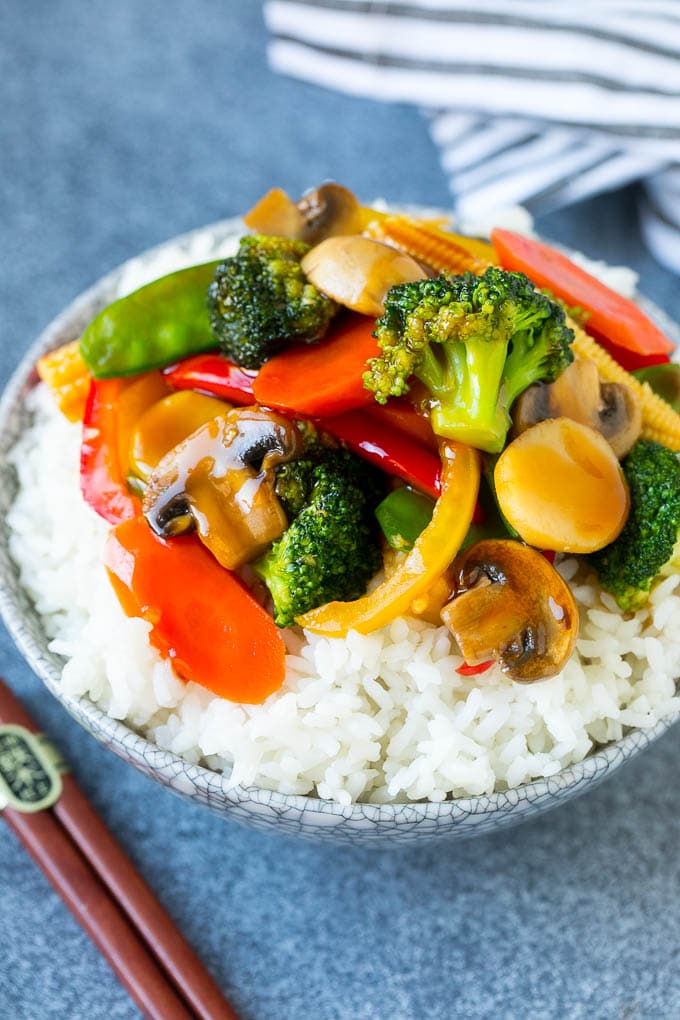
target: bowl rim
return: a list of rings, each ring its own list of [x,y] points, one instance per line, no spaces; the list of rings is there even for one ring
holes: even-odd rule
[[[479,816],[511,811],[521,803],[557,797],[562,792],[579,788],[611,770],[656,740],[678,719],[678,715],[665,717],[648,729],[633,728],[620,739],[592,751],[585,758],[559,770],[555,775],[489,794],[440,801],[356,802],[346,805],[310,794],[289,794],[254,786],[233,785],[225,774],[192,762],[171,751],[162,749],[122,721],[114,719],[87,697],[72,697],[63,693],[57,655],[46,659],[47,637],[42,645],[25,625],[24,614],[11,591],[6,574],[12,562],[7,552],[8,565],[0,568],[0,615],[23,657],[72,717],[107,747],[154,778],[184,774],[191,785],[213,803],[216,796],[228,805],[265,804],[274,811],[340,815],[349,822],[393,823],[431,818],[441,822],[462,814]],[[245,230],[240,217],[231,217],[176,235],[128,259],[105,274],[77,296],[44,328],[19,361],[0,396],[0,436],[6,433],[11,416],[20,408],[24,396],[38,382],[34,363],[45,352],[66,341],[61,334],[87,310],[90,315],[92,304],[105,305],[125,274],[140,260],[149,260],[210,235],[223,241]],[[680,344],[680,327],[647,298],[637,295],[640,304],[675,341]],[[15,567],[16,586],[21,587]],[[34,609],[35,616],[40,623],[40,614]]]

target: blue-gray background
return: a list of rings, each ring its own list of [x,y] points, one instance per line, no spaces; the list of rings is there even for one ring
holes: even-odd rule
[[[389,854],[296,843],[242,829],[172,796],[107,753],[73,723],[30,673],[2,630],[0,670],[21,693],[39,723],[64,749],[83,787],[241,1013],[252,1020],[422,1020],[448,1018],[655,1018],[680,1016],[680,803],[677,730],[586,798],[510,832],[458,845],[441,844]],[[447,205],[447,189],[425,126],[417,111],[349,99],[275,77],[266,68],[260,4],[235,0],[88,0],[2,0],[0,7],[0,260],[0,372],[3,382],[37,332],[76,294],[122,260],[181,231],[240,212],[275,183],[295,194],[326,177],[336,177],[365,197]],[[138,1015],[108,969],[7,830],[0,828],[0,1016],[20,1020],[128,1019]],[[641,246],[634,209],[636,192],[629,190],[541,220],[543,233],[602,257],[631,264],[641,272],[643,291],[678,317],[677,279],[657,267]]]

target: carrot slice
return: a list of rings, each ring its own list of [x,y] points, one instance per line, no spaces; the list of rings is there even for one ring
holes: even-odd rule
[[[588,312],[587,329],[612,355],[624,368],[631,370],[648,365],[666,362],[674,345],[634,302],[617,293],[576,265],[566,256],[542,243],[507,230],[493,229],[492,240],[503,268],[525,273],[537,286],[547,289],[571,306],[579,306]]]
[[[253,388],[256,399],[259,403],[283,410],[293,410],[301,414],[314,415],[334,415],[373,403],[374,397],[363,385],[363,375],[367,367],[366,362],[379,353],[377,341],[372,335],[376,323],[372,317],[349,313],[341,319],[329,337],[318,344],[295,347],[265,363],[254,380]]]
[[[285,647],[280,632],[269,615],[235,575],[223,569],[197,539],[191,536],[166,541],[153,533],[144,519],[138,517],[123,522],[111,530],[105,549],[105,562],[111,582],[123,609],[128,616],[140,617],[152,624],[150,640],[184,680],[196,682],[219,696],[236,702],[258,704],[281,687],[285,677]]]

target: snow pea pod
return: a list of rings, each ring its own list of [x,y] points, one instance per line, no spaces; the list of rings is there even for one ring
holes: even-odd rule
[[[104,308],[85,329],[80,342],[80,351],[90,373],[97,379],[136,374],[167,365],[180,358],[205,351],[217,346],[211,331],[206,305],[206,292],[219,262],[215,261],[177,271],[150,283]]]

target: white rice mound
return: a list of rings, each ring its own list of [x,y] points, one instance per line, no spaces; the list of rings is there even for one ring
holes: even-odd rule
[[[101,561],[108,526],[81,500],[78,475],[80,427],[65,421],[41,385],[29,397],[35,420],[12,452],[21,487],[7,521],[12,531],[10,549],[50,637],[52,650],[66,658],[62,679],[66,695],[90,697],[112,717],[123,720],[163,748],[227,774],[230,782],[297,794],[313,793],[345,805],[357,800],[380,803],[488,794],[556,773],[586,756],[594,745],[619,739],[629,727],[647,728],[680,709],[674,681],[680,674],[680,575],[669,576],[654,590],[647,608],[627,618],[575,559],[563,559],[558,570],[571,585],[580,610],[581,628],[575,652],[559,677],[532,685],[512,684],[496,667],[480,677],[462,677],[455,670],[463,661],[446,629],[405,617],[366,637],[352,632],[345,641],[288,631],[287,679],[282,689],[260,705],[239,705],[219,698],[193,683],[184,684],[147,641],[149,624],[123,615]]]

